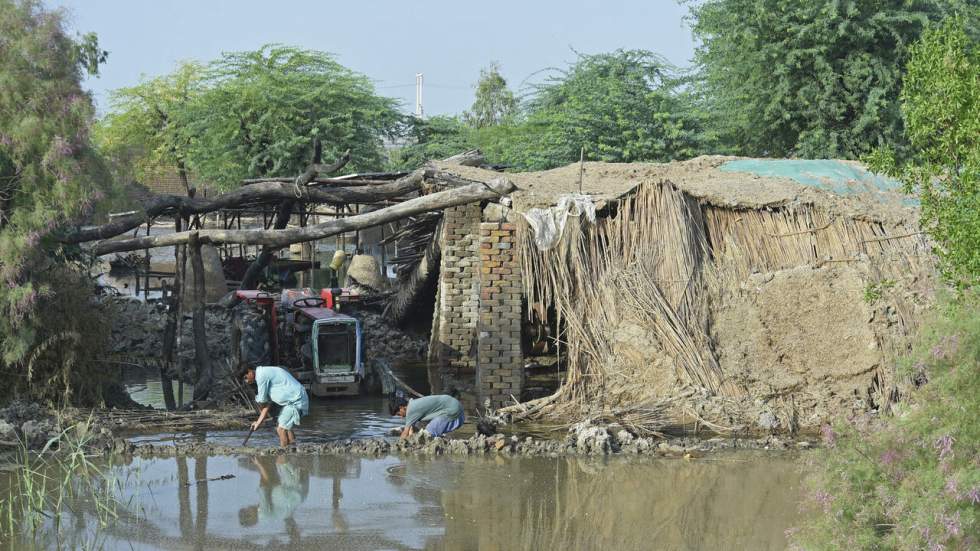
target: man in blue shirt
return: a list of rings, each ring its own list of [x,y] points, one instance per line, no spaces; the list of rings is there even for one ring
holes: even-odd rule
[[[405,424],[400,436],[404,439],[413,434],[415,424],[424,421],[429,421],[425,430],[433,437],[444,435],[455,430],[461,426],[465,420],[463,407],[458,400],[451,396],[445,395],[434,395],[418,398],[407,401],[403,398],[395,398],[389,405],[390,414],[405,418]]]
[[[261,405],[259,417],[251,426],[253,431],[257,429],[267,417],[272,403],[282,406],[278,416],[277,432],[282,447],[295,443],[295,437],[293,427],[300,424],[300,418],[309,413],[309,400],[305,388],[286,370],[277,366],[259,366],[249,365],[245,375],[245,383],[250,384],[255,383],[257,387],[256,401]]]

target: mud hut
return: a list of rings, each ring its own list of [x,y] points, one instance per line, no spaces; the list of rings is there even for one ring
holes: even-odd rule
[[[577,164],[544,172],[507,174],[520,189],[498,203],[454,207],[413,227],[415,247],[404,264],[387,314],[399,320],[433,308],[430,359],[437,368],[429,374],[436,390],[450,386],[471,391],[519,416],[614,419],[640,431],[656,431],[680,422],[721,430],[792,430],[817,426],[833,414],[886,407],[902,389],[893,360],[905,349],[919,311],[929,303],[935,278],[930,245],[918,228],[918,207],[890,180],[868,173],[860,163],[829,160],[769,160],[711,156],[664,164]],[[564,382],[554,395],[517,405],[523,388],[525,357],[535,333],[546,327],[564,370]],[[477,167],[441,166],[465,178],[487,182],[495,174]]]

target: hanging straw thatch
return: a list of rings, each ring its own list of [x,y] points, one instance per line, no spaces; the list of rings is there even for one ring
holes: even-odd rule
[[[664,180],[639,185],[630,194],[610,204],[594,225],[570,220],[557,246],[545,251],[537,249],[528,223],[518,223],[518,245],[527,302],[554,308],[566,354],[567,377],[555,395],[507,409],[519,417],[614,417],[627,425],[654,431],[668,424],[668,405],[698,419],[698,414],[680,402],[690,396],[711,396],[726,403],[749,393],[721,369],[711,337],[711,305],[751,274],[807,265],[817,268],[828,262],[866,261],[872,268],[871,278],[884,279],[888,274],[919,269],[929,249],[923,237],[905,226],[889,234],[882,222],[828,214],[812,205],[800,204],[753,209],[707,204]],[[651,339],[645,345],[664,361],[656,365],[619,354],[619,329],[639,326]],[[895,378],[879,375],[878,382]],[[657,415],[637,416],[643,410]]]

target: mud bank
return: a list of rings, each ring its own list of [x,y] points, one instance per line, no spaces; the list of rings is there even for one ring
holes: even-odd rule
[[[695,458],[709,453],[736,450],[768,450],[778,452],[812,448],[816,443],[811,440],[793,440],[773,436],[762,438],[714,438],[682,437],[667,439],[636,437],[622,430],[617,432],[614,428],[592,426],[583,431],[571,431],[565,439],[522,438],[500,434],[488,437],[479,435],[468,438],[433,438],[424,433],[419,433],[406,440],[389,438],[351,439],[328,442],[299,444],[285,448],[218,445],[206,442],[182,443],[167,445],[136,443],[117,438],[112,452],[137,457],[172,457],[242,455],[253,456],[278,455],[344,455],[374,457],[389,455],[408,456],[472,456],[495,455],[530,457],[588,456],[619,455],[642,455],[662,457]]]

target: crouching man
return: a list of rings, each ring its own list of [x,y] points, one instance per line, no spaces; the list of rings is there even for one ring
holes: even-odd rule
[[[305,388],[286,370],[277,366],[257,366],[251,365],[247,368],[244,381],[248,384],[256,383],[257,387],[256,401],[260,404],[260,413],[258,418],[251,426],[253,431],[259,428],[268,415],[273,402],[281,407],[277,418],[278,422],[277,431],[281,447],[295,443],[295,437],[293,427],[300,424],[301,417],[309,414],[309,400]]]
[[[445,395],[432,395],[407,401],[400,397],[394,399],[389,406],[391,414],[405,418],[405,425],[400,435],[403,440],[415,432],[415,425],[423,421],[429,422],[425,429],[433,437],[442,436],[459,428],[465,420],[463,408],[459,401],[451,396]]]

